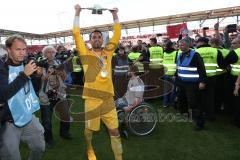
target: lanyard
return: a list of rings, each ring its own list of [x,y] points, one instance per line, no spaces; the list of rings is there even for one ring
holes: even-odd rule
[[[102,56],[103,51],[101,51],[101,56],[97,55],[97,54],[93,49],[92,52],[98,59],[100,63],[100,67],[103,68],[105,68],[106,67],[105,62],[105,60]]]
[[[101,53],[101,57],[96,54],[97,53],[92,50],[93,54],[97,57],[98,57],[100,64],[101,70],[100,74],[102,78],[107,78],[108,74],[108,71],[106,70],[106,66],[104,57],[102,57],[102,50]]]

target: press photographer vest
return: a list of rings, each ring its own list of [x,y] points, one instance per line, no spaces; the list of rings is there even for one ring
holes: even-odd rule
[[[34,89],[33,88],[32,83],[33,82],[29,81],[25,83],[24,87],[21,88],[12,98],[8,100],[8,105],[14,121],[14,124],[19,127],[22,127],[29,123],[32,119],[32,114],[36,111],[40,109],[39,100],[35,93]],[[16,79],[20,72],[24,70],[24,66],[22,65],[20,66],[9,66],[9,75],[8,82],[10,83]]]

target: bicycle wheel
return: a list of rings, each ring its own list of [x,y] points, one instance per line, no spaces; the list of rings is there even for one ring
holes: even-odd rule
[[[128,116],[128,121],[127,123],[130,131],[134,134],[140,136],[146,135],[151,133],[154,129],[157,123],[157,113],[155,109],[148,104],[147,103],[143,103],[132,110]]]

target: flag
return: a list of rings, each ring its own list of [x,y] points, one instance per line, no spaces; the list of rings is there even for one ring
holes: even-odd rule
[[[187,24],[185,23],[181,24],[174,25],[168,26],[167,27],[167,33],[170,39],[171,38],[178,38],[178,37],[180,33],[186,35],[184,34],[188,34]]]

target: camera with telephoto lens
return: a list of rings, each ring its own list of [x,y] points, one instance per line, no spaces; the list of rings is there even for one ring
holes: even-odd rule
[[[57,95],[58,97],[58,92],[57,88],[59,87],[59,80],[57,74],[57,70],[59,66],[57,65],[50,65],[48,69],[48,74],[50,74],[48,78],[48,84],[51,88],[51,89],[47,91],[47,95],[49,99],[49,100],[54,101],[56,101],[58,99]]]
[[[68,57],[69,59],[70,53],[71,55],[70,51],[61,51],[63,52],[58,52],[55,57],[57,59],[61,61],[62,62],[66,60]]]
[[[47,59],[42,57],[38,57],[38,58],[33,56],[29,56],[24,62],[24,64],[28,64],[32,59],[34,64],[35,63],[38,67],[44,68],[48,68],[48,63]]]
[[[237,32],[237,25],[235,24],[229,24],[231,25],[227,25],[228,34],[229,33]]]

